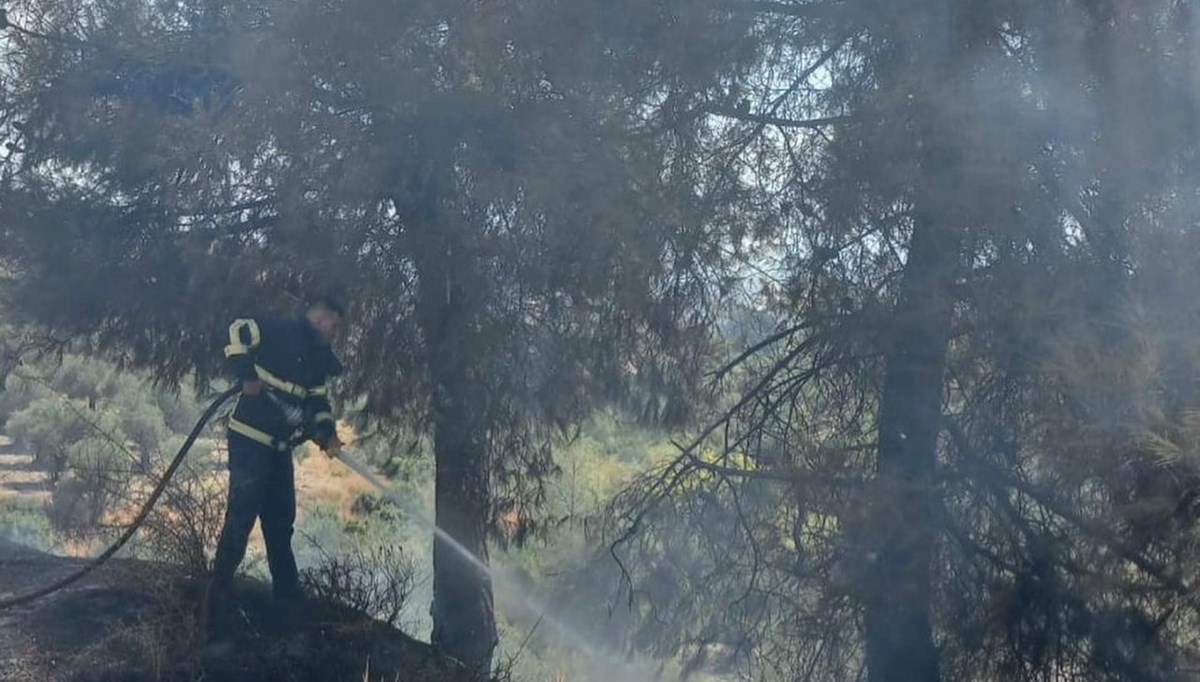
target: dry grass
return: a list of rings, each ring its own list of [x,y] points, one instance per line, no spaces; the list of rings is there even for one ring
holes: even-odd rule
[[[297,464],[296,473],[297,497],[302,512],[304,506],[322,504],[333,506],[338,509],[343,518],[350,518],[353,504],[362,494],[372,491],[370,484],[355,475],[342,464],[322,454],[314,446],[305,446],[308,450]]]

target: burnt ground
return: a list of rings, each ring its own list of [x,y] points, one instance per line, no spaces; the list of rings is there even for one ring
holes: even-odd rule
[[[115,560],[71,587],[28,606],[0,612],[0,680],[7,682],[139,682],[153,680],[216,680],[232,682],[335,682],[341,680],[362,682],[369,667],[371,680],[415,682],[469,680],[469,675],[437,657],[430,646],[356,612],[330,604],[310,604],[299,626],[283,634],[272,619],[268,587],[248,580],[238,585],[236,622],[229,623],[230,638],[224,647],[206,647],[200,625],[202,582],[171,566],[131,560]],[[19,594],[65,575],[79,566],[79,560],[54,556],[0,541],[0,595]]]

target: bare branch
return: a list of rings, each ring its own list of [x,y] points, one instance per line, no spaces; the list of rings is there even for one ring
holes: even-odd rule
[[[834,125],[851,122],[853,118],[849,116],[836,116],[802,120],[792,119],[766,114],[757,114],[738,111],[731,108],[710,106],[705,108],[704,112],[712,115],[759,124],[764,126],[771,125],[783,128],[802,129],[820,129]]]
[[[727,8],[734,11],[767,14],[808,19],[828,16],[840,9],[841,3],[831,1],[827,2],[786,2],[775,0],[734,0],[725,4]]]
[[[860,479],[820,475],[798,469],[783,470],[773,469],[756,469],[736,468],[705,461],[690,453],[686,456],[694,470],[702,470],[719,475],[723,479],[771,480],[790,483],[794,485],[802,483],[820,484],[837,488],[852,488],[862,485],[864,481]],[[671,440],[673,446],[683,449],[681,444]]]
[[[180,218],[199,218],[220,216],[272,206],[275,202],[274,197],[266,197],[254,200],[250,200],[240,203],[224,207],[193,213],[180,214]]]
[[[754,132],[746,137],[744,144],[748,144],[749,140],[761,133],[765,127],[772,125],[782,128],[812,129],[818,130],[828,126],[849,121],[851,117],[843,116],[835,116],[803,120],[786,118],[778,115],[781,107],[805,83],[837,54],[860,31],[854,30],[835,42],[822,53],[795,78],[786,90],[772,99],[765,113],[754,113],[721,106],[709,105],[702,108],[700,112],[758,124]]]
[[[713,379],[713,383],[720,383],[731,371],[754,355],[768,347],[798,332],[811,327],[817,322],[813,319],[809,319],[770,335],[749,347],[725,365],[709,374]],[[807,346],[811,348],[814,341],[810,339]]]

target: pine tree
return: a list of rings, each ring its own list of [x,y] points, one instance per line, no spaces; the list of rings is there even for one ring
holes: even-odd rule
[[[1156,363],[1163,338],[1132,321],[1172,299],[1142,287],[1184,287],[1189,273],[1155,274],[1163,243],[1176,243],[1194,218],[1195,107],[1200,95],[1185,63],[1198,44],[1191,10],[1179,4],[978,2],[733,4],[755,18],[764,61],[731,79],[727,97],[706,108],[726,125],[717,146],[731,172],[758,180],[744,212],[763,226],[762,306],[780,313],[779,331],[753,344],[719,374],[740,392],[706,435],[618,502],[624,521],[616,548],[644,592],[670,650],[702,651],[704,643],[736,643],[746,665],[781,675],[855,679],[865,667],[871,680],[1029,679],[1059,671],[1083,679],[1165,679],[1183,654],[1175,645],[1194,617],[1168,605],[1188,590],[1176,566],[1191,564],[1182,536],[1186,498],[1191,466],[1176,455],[1170,474],[1153,475],[1143,438],[1161,414],[1148,386],[1166,378]],[[1151,542],[1125,524],[1131,507],[1163,524]],[[704,576],[705,609],[686,588],[696,572]],[[1189,390],[1172,381],[1177,418]]]
[[[437,522],[471,552],[487,561],[486,535],[499,511],[519,512],[518,541],[533,530],[541,480],[557,470],[547,448],[552,431],[633,385],[642,388],[650,416],[680,419],[707,335],[714,287],[700,274],[723,258],[723,238],[709,233],[711,212],[682,154],[699,127],[676,114],[730,61],[743,58],[747,47],[727,35],[708,2],[475,2],[348,0],[330,3],[216,2],[156,4],[109,0],[82,7],[28,1],[12,17],[37,23],[10,33],[8,123],[15,143],[0,197],[6,259],[14,264],[13,301],[50,327],[88,338],[97,350],[177,379],[194,370],[202,381],[217,373],[217,337],[230,315],[288,311],[305,294],[333,290],[352,301],[352,332],[344,347],[350,374],[342,393],[365,398],[369,418],[405,420],[433,433]],[[440,539],[435,545],[434,641],[447,653],[486,669],[495,640],[489,579]]]

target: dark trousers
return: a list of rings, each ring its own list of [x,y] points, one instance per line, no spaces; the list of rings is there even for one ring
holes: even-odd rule
[[[228,439],[230,485],[226,515],[214,562],[214,581],[219,587],[229,586],[245,554],[249,537],[256,520],[260,519],[276,599],[293,600],[300,597],[297,567],[291,544],[296,512],[293,460],[290,452],[279,452],[236,434],[230,434]]]

